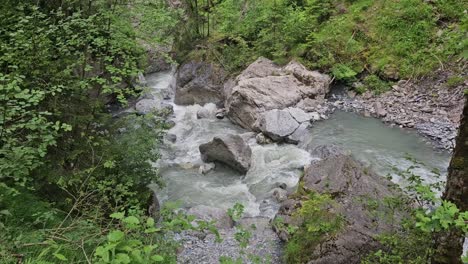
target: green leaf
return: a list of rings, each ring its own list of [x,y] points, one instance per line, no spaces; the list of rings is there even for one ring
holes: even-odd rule
[[[120,263],[125,264],[131,263],[131,261],[130,257],[126,254],[122,253],[117,253],[115,259],[116,263]]]
[[[151,258],[153,261],[158,262],[164,261],[164,258],[162,256],[158,255],[153,255]]]
[[[145,229],[144,233],[145,232],[147,234],[158,232],[162,229],[153,227],[151,228]]]
[[[140,224],[140,222],[138,218],[134,216],[129,216],[123,219],[124,224],[125,222],[128,226],[133,227],[134,227]]]
[[[120,230],[116,230],[111,232],[108,234],[108,240],[111,242],[116,242],[120,241],[124,238],[125,234],[121,231]]]
[[[146,226],[149,227],[154,227],[155,222],[153,218],[149,217],[146,222]]]
[[[58,259],[62,261],[66,261],[68,260],[64,255],[57,252],[52,254],[54,255],[53,256]]]
[[[122,219],[126,216],[125,215],[123,212],[116,212],[118,213],[113,213],[109,216],[112,218],[121,220]]]

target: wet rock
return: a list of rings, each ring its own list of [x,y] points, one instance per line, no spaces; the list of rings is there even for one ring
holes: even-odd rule
[[[277,182],[275,185],[275,186],[284,190],[288,189],[287,188],[287,184],[282,182]]]
[[[199,173],[202,174],[206,174],[211,171],[215,169],[216,166],[215,163],[205,163],[201,165],[200,165],[199,169]]]
[[[286,142],[294,144],[297,144],[307,137],[309,134],[309,123],[303,123],[299,125],[299,126],[293,133],[286,138]]]
[[[175,143],[177,140],[177,135],[171,133],[167,133],[169,134],[166,134],[165,138],[170,142]]]
[[[203,205],[197,205],[197,206],[190,208],[187,213],[190,215],[194,215],[198,219],[206,221],[210,221],[215,220],[215,225],[217,228],[224,229],[233,228],[234,224],[231,218],[227,215],[226,211],[221,209]]]
[[[306,149],[312,156],[324,159],[325,158],[333,157],[337,157],[343,155],[349,155],[350,153],[351,152],[347,151],[340,147],[335,145],[319,145],[321,146],[311,147],[309,146],[305,147],[305,151]]]
[[[275,188],[272,193],[272,195],[275,199],[278,202],[282,202],[286,200],[287,198],[287,191],[285,189],[279,188]]]
[[[169,120],[165,122],[165,125],[167,129],[173,128],[176,124],[174,120]]]
[[[311,117],[311,121],[316,122],[314,121],[319,121],[321,119],[320,114],[316,112],[312,112],[311,114],[310,112]]]
[[[280,110],[274,109],[261,114],[254,126],[255,129],[261,132],[266,135],[270,138],[276,141],[286,141],[287,137],[293,134],[300,125],[291,115],[288,110]]]
[[[207,143],[200,145],[199,148],[201,155],[203,161],[208,162],[219,162],[224,164],[240,172],[245,174],[250,167],[251,158],[252,152],[250,148],[241,136],[237,135],[230,134],[226,134],[218,137],[214,137],[213,140]]]
[[[213,65],[205,62],[191,61],[180,66],[177,73],[176,80],[176,89],[174,102],[181,105],[200,104],[202,105],[210,102],[217,103],[223,101],[223,83],[226,75],[222,69],[220,69]]]
[[[308,71],[301,65],[295,62],[284,68],[279,67],[272,62],[264,58],[260,58],[253,63],[236,78],[236,85],[232,88],[231,93],[227,95],[226,106],[229,118],[234,122],[245,128],[252,129],[259,116],[264,112],[275,109],[283,109],[289,107],[293,107],[306,98],[313,100],[322,100],[328,91],[328,83],[329,77],[318,73]]]
[[[226,109],[222,108],[222,109],[217,110],[215,114],[216,118],[219,119],[223,119],[225,117],[226,113]]]
[[[269,144],[273,143],[273,141],[262,133],[258,133],[256,136],[256,142],[261,145],[268,144]]]
[[[205,108],[202,108],[198,110],[196,115],[197,117],[197,119],[210,118],[211,113],[210,112],[209,110]]]

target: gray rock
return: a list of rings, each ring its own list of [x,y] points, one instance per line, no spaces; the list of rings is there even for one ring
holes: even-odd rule
[[[291,115],[297,122],[301,123],[305,122],[309,122],[313,117],[310,113],[307,113],[303,110],[299,108],[291,107],[289,108],[287,108],[287,109]]]
[[[377,116],[380,117],[385,117],[387,115],[387,111],[383,108],[381,103],[379,102],[375,102],[374,104],[374,108]]]
[[[225,117],[226,113],[226,109],[222,108],[222,109],[217,110],[215,114],[216,118],[219,119],[223,119]]]
[[[321,145],[316,147],[310,148],[312,147],[306,147],[305,150],[307,150],[312,156],[324,159],[331,157],[336,157],[345,154],[347,155],[351,153],[336,145]]]
[[[319,97],[315,98],[317,99],[319,98],[324,99],[326,94],[329,92],[329,85],[331,81],[330,76],[322,74],[317,71],[310,71],[304,66],[298,62],[293,60],[289,64],[285,66],[284,71],[292,74],[299,80],[306,85],[310,85],[314,86],[319,89]]]
[[[344,218],[346,224],[332,237],[326,238],[319,246],[310,248],[307,253],[310,257],[310,263],[337,263],[360,263],[362,257],[382,247],[374,237],[380,234],[398,229],[401,212],[394,212],[395,220],[394,224],[377,218],[370,213],[365,199],[378,202],[395,195],[391,188],[392,183],[370,171],[345,152],[341,152],[340,148],[333,146],[322,146],[312,151],[312,155],[318,155],[322,159],[313,161],[305,170],[301,185],[307,191],[331,194],[337,205],[330,204],[326,210],[333,214],[340,215]],[[294,212],[301,208],[301,201],[289,199],[282,203],[277,217],[281,217],[287,225],[302,225],[301,219],[294,216]],[[289,239],[289,235],[279,228],[275,228],[281,238],[285,240]]]
[[[236,83],[229,94],[225,103],[228,113],[229,118],[234,122],[245,128],[252,129],[259,116],[264,112],[275,109],[282,109],[295,106],[300,102],[308,98],[311,100],[322,100],[329,89],[328,83],[329,77],[318,73],[308,71],[301,65],[297,63],[293,63],[284,68],[279,67],[272,62],[264,58],[260,58],[253,63],[236,78]]]
[[[275,183],[275,186],[284,190],[288,189],[287,188],[287,184],[282,182],[279,182]]]
[[[309,124],[307,123],[302,123],[293,133],[286,138],[286,142],[294,144],[297,144],[307,137],[309,133]]]
[[[176,89],[174,102],[181,105],[200,104],[202,105],[209,102],[218,103],[224,100],[223,91],[223,83],[226,75],[223,70],[218,68],[211,64],[204,62],[189,61],[191,62],[183,64],[178,70],[176,78]]]
[[[274,109],[261,114],[254,126],[256,130],[261,132],[266,135],[270,138],[276,141],[284,141],[289,136],[294,133],[300,124],[292,117],[288,110],[280,110]]]
[[[276,200],[278,202],[282,202],[286,200],[287,198],[287,191],[285,189],[279,188],[275,188],[272,193],[272,195]]]
[[[258,133],[256,136],[256,142],[261,145],[268,144],[269,144],[273,143],[273,141],[262,133]]]
[[[196,115],[197,117],[197,119],[210,118],[211,113],[210,112],[209,110],[205,108],[202,108],[198,110]]]
[[[175,143],[177,140],[177,135],[171,133],[167,133],[169,134],[166,134],[165,138],[170,142]]]
[[[321,119],[320,114],[316,112],[312,112],[311,114],[310,112],[311,117],[311,121],[316,122],[314,121],[319,121]]]
[[[201,165],[200,165],[199,169],[199,173],[202,174],[206,174],[211,171],[215,169],[216,166],[215,163],[205,163]]]
[[[246,143],[240,135],[227,134],[219,137],[214,137],[213,140],[207,143],[200,145],[199,148],[201,155],[203,161],[208,162],[219,162],[224,164],[245,174],[250,167],[251,158],[252,152],[250,147]]]

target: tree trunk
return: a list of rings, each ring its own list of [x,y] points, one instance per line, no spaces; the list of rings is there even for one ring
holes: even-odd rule
[[[448,170],[446,188],[442,199],[453,202],[462,212],[468,210],[468,94],[465,97],[466,100],[459,128],[459,133],[456,139],[456,144]],[[464,235],[461,231],[452,229],[446,232],[441,232],[440,234],[436,234],[434,253],[432,260],[432,264],[455,264],[462,263],[461,256],[463,251]]]

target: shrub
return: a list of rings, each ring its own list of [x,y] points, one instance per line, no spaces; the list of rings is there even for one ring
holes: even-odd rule
[[[310,253],[321,243],[332,237],[339,232],[344,225],[344,220],[341,216],[331,212],[330,209],[337,205],[331,198],[329,195],[323,195],[315,193],[311,193],[308,200],[303,202],[301,209],[297,211],[293,217],[297,218],[302,220],[302,224],[296,229],[291,229],[292,235],[286,246],[285,253],[285,257],[288,263],[306,263],[314,257]]]

